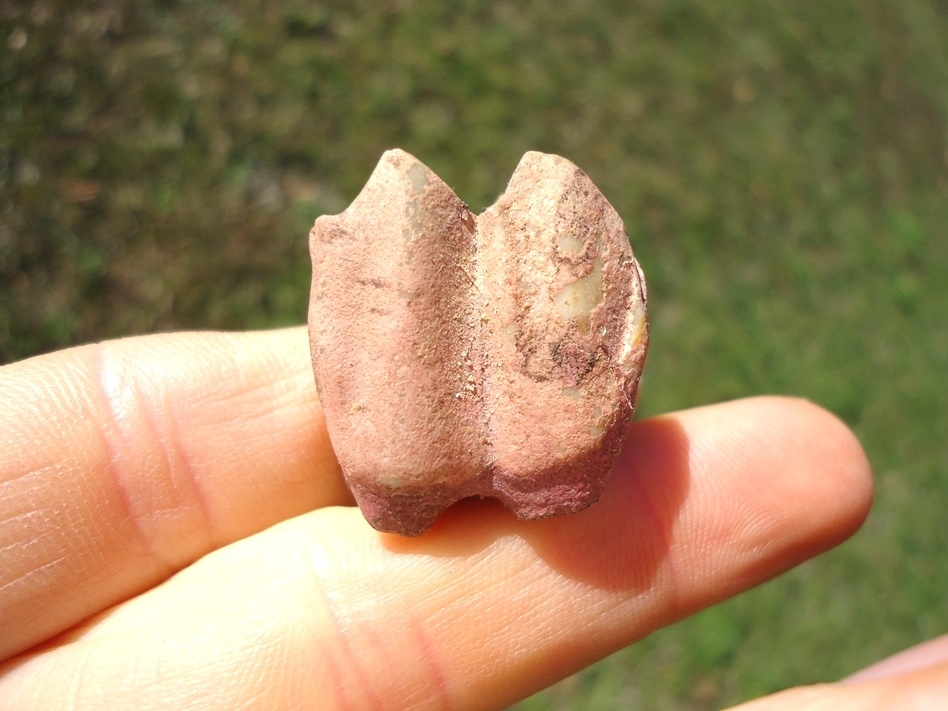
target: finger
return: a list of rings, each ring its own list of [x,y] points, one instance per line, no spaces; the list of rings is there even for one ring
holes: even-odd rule
[[[371,531],[355,509],[327,508],[296,518],[207,556],[161,586],[121,606],[88,627],[57,641],[56,647],[11,665],[0,691],[10,699],[55,707],[62,689],[71,689],[70,701],[78,705],[147,708],[149,696],[174,706],[339,708],[500,708],[679,618],[755,584],[843,540],[859,526],[870,504],[871,484],[867,463],[857,442],[840,422],[807,402],[780,399],[756,399],[690,411],[634,424],[604,498],[590,510],[571,516],[523,524],[490,502],[464,502],[448,510],[428,534],[413,540]],[[81,675],[81,688],[68,683]]]
[[[873,680],[922,669],[939,664],[948,664],[948,633],[902,651],[878,662],[844,679],[842,683],[852,683]]]
[[[948,663],[941,663],[874,679],[852,683],[828,684],[796,688],[740,705],[730,711],[838,711],[843,708],[847,711],[926,711],[944,708],[948,692]]]
[[[0,527],[0,658],[28,647],[125,598],[151,586],[211,550],[315,507],[349,502],[325,430],[311,371],[305,329],[243,335],[202,333],[153,336],[78,348],[13,364],[0,371]]]

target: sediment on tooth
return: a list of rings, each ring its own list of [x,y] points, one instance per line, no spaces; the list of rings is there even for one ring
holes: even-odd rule
[[[421,163],[402,151],[387,152],[354,203],[340,215],[320,217],[313,229],[313,289],[310,318],[314,367],[319,394],[327,413],[333,445],[346,476],[365,485],[394,490],[459,477],[467,479],[478,476],[484,456],[477,446],[481,405],[465,388],[479,367],[476,345],[469,342],[476,316],[468,294],[470,286],[462,271],[473,258],[473,236],[456,217],[462,204],[451,189]]]
[[[424,531],[442,509],[459,499],[474,495],[498,497],[522,519],[575,512],[598,499],[630,419],[647,343],[644,284],[619,216],[586,175],[566,159],[539,153],[526,154],[497,202],[476,218],[446,184],[414,157],[396,149],[385,153],[360,195],[343,214],[318,218],[309,238],[314,270],[310,309],[310,337],[315,376],[330,435],[345,476],[367,519],[377,528],[413,536]]]
[[[626,316],[642,297],[638,269],[631,269],[632,255],[623,224],[617,213],[583,172],[561,157],[531,152],[524,156],[503,195],[478,220],[481,247],[479,265],[498,318],[487,326],[487,350],[491,355],[485,376],[495,469],[509,477],[529,478],[531,474],[561,467],[567,472],[578,467],[587,469],[589,486],[599,491],[609,468],[597,460],[613,458],[621,442],[601,440],[617,421],[627,422],[631,415],[629,399],[622,395],[633,386],[623,374],[623,363],[615,362],[615,354],[637,355],[635,349],[622,349],[627,339],[642,336],[628,330],[641,326]]]

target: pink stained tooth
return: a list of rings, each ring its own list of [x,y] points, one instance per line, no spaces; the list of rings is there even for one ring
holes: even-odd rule
[[[314,373],[331,440],[346,479],[367,521],[378,530],[412,536],[424,533],[447,506],[469,495],[498,498],[522,520],[581,511],[599,499],[631,419],[648,342],[645,284],[620,217],[587,176],[564,157],[527,152],[498,201],[477,217],[434,173],[407,152],[387,150],[360,194],[341,215],[318,217],[310,235],[313,276],[309,318]]]

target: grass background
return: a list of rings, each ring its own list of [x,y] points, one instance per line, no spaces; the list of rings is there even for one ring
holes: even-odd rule
[[[520,709],[710,709],[794,684],[833,679],[948,628],[948,560],[945,556],[948,340],[948,6],[944,0],[854,0],[779,2],[685,0],[506,2],[236,0],[232,2],[0,0],[0,363],[92,339],[178,328],[257,328],[303,322],[308,298],[307,230],[318,214],[342,210],[358,192],[384,148],[400,146],[420,157],[478,211],[499,193],[524,150],[562,153],[585,169],[622,214],[648,279],[653,341],[640,398],[643,415],[766,391],[803,395],[839,413],[859,434],[877,473],[877,504],[864,530],[843,547],[759,588],[630,647],[522,703]]]

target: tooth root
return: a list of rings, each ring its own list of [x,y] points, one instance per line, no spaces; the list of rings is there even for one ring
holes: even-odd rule
[[[562,157],[532,152],[525,155],[499,200],[476,218],[445,183],[410,154],[394,149],[385,153],[360,195],[343,214],[319,217],[310,235],[313,276],[309,322],[314,371],[330,437],[348,483],[368,521],[379,530],[418,536],[453,502],[474,495],[498,498],[523,520],[579,511],[598,500],[630,420],[648,340],[644,283],[619,215],[583,172]]]

